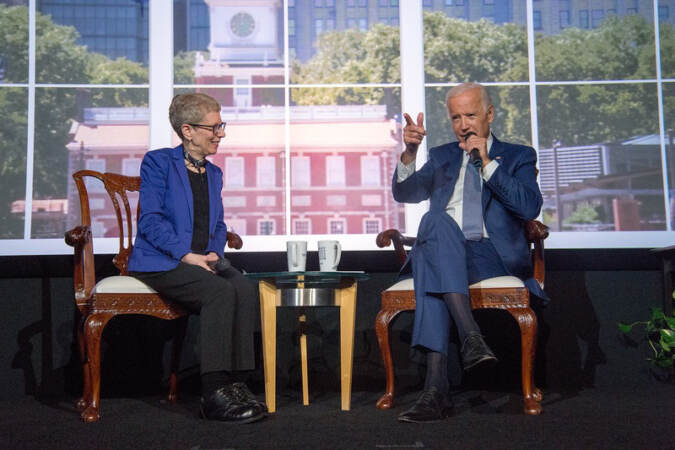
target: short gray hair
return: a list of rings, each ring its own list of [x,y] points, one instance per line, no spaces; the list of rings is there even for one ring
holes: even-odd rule
[[[448,101],[452,98],[456,97],[470,90],[475,89],[480,89],[481,95],[481,101],[484,108],[486,112],[493,104],[488,91],[484,86],[478,83],[472,82],[469,82],[460,84],[449,89],[447,93],[445,103],[447,107]]]
[[[211,112],[220,112],[221,106],[215,99],[208,95],[201,93],[191,93],[189,94],[180,94],[173,97],[169,110],[169,119],[173,129],[181,139],[185,139],[181,130],[182,124],[199,123],[205,115]]]

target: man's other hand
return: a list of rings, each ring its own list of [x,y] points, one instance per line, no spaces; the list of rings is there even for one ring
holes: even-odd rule
[[[406,165],[411,163],[415,158],[417,150],[425,135],[426,135],[426,131],[424,127],[424,114],[420,112],[417,117],[417,123],[414,122],[409,114],[405,113],[403,114],[406,122],[406,124],[403,130],[403,138],[406,148],[401,157],[401,162]]]

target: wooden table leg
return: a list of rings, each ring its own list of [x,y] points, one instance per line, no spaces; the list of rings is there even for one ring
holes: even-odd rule
[[[275,412],[276,362],[276,305],[277,289],[273,284],[263,280],[259,281],[260,301],[262,342],[263,350],[264,373],[265,385],[265,397],[268,410],[271,414]]]
[[[336,290],[337,302],[340,307],[340,343],[341,375],[341,410],[350,410],[353,356],[355,319],[357,283],[355,282],[350,286]]]
[[[300,343],[301,361],[302,383],[302,391],[303,405],[309,405],[308,394],[308,375],[307,342],[307,337],[305,333],[305,327],[306,318],[305,314],[301,314],[299,318],[300,326]]]

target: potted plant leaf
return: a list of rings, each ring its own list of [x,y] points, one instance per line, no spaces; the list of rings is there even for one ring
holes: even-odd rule
[[[637,328],[642,329],[642,340],[646,340],[649,350],[649,355],[647,359],[650,363],[651,371],[658,380],[665,381],[675,382],[675,314],[668,317],[664,313],[660,308],[653,307],[650,320],[638,321],[628,324],[620,322],[618,325],[619,329],[624,335],[628,343],[637,344],[630,336],[633,330]],[[675,298],[675,291],[672,296]]]

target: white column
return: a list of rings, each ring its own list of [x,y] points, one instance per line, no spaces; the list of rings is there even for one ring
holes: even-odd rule
[[[149,109],[150,145],[151,149],[171,146],[172,129],[168,120],[168,110],[173,94],[173,5],[163,0],[149,0]]]
[[[35,118],[35,90],[36,76],[35,72],[36,52],[36,26],[35,22],[36,14],[36,1],[29,1],[28,20],[29,28],[28,51],[29,62],[28,67],[28,78],[27,139],[26,172],[26,188],[24,214],[24,239],[28,240],[31,238],[32,220],[33,181],[34,171]]]
[[[407,0],[399,2],[401,67],[401,96],[402,110],[407,113],[415,120],[419,112],[425,112],[425,124],[426,122],[424,72],[423,10],[421,0],[414,1]],[[422,215],[428,210],[428,201],[417,204],[405,204],[406,234],[415,235]],[[416,167],[420,168],[427,160],[426,138],[417,150]],[[402,117],[402,124],[405,125],[405,121]]]

